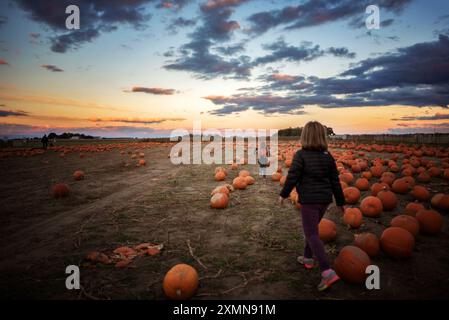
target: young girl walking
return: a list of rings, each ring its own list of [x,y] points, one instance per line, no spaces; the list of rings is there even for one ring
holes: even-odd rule
[[[322,291],[328,288],[340,278],[330,266],[323,243],[319,237],[318,229],[318,225],[325,213],[329,204],[333,202],[332,196],[334,196],[338,207],[343,212],[344,210],[345,200],[339,179],[335,161],[328,151],[327,136],[325,127],[318,122],[314,121],[306,124],[302,131],[300,139],[302,148],[296,152],[289,170],[285,184],[280,194],[279,202],[281,206],[294,188],[296,188],[301,206],[302,225],[305,237],[305,248],[303,256],[298,257],[298,262],[302,264],[307,269],[313,269],[315,262],[314,255],[318,261],[322,278],[317,290]]]

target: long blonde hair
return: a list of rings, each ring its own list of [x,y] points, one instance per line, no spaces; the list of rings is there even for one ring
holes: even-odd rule
[[[302,130],[300,140],[303,149],[308,150],[326,151],[328,149],[327,134],[327,130],[322,124],[317,121],[311,121],[306,124]]]

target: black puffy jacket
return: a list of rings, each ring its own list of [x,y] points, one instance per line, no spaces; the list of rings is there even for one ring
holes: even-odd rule
[[[331,203],[333,200],[332,196],[334,196],[338,206],[344,206],[345,200],[339,179],[335,161],[331,154],[327,151],[318,151],[301,149],[297,151],[292,161],[285,184],[280,194],[282,198],[287,198],[296,185],[300,204],[320,204]]]

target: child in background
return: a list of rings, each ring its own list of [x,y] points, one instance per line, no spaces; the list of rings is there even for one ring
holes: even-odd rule
[[[305,237],[305,248],[303,256],[298,257],[298,262],[302,264],[307,269],[312,269],[315,263],[314,254],[318,261],[321,272],[322,279],[318,286],[318,291],[323,291],[340,279],[335,271],[330,267],[323,243],[319,237],[318,229],[318,225],[325,213],[334,196],[337,205],[343,214],[344,210],[345,200],[339,179],[335,161],[328,151],[326,128],[318,122],[314,121],[306,124],[303,130],[300,138],[302,147],[294,156],[285,184],[280,194],[279,202],[281,206],[294,188],[296,188],[301,206],[302,225]]]
[[[259,165],[259,174],[263,176],[264,180],[266,177],[266,168],[270,166],[270,163],[268,158],[270,155],[270,151],[265,142],[263,140],[260,144],[260,148],[256,149],[257,156],[257,160]]]

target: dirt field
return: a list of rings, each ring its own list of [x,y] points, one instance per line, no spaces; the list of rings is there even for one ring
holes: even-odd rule
[[[0,160],[1,229],[0,274],[0,299],[164,299],[161,280],[169,268],[178,263],[189,263],[200,273],[200,287],[194,299],[438,299],[449,297],[449,222],[446,214],[444,231],[436,236],[418,235],[413,258],[403,261],[395,260],[382,253],[372,261],[381,268],[381,289],[369,291],[363,287],[340,282],[324,294],[315,290],[320,278],[318,270],[306,271],[297,264],[296,258],[303,251],[303,236],[298,212],[290,205],[280,209],[276,203],[280,189],[279,183],[259,177],[255,166],[245,165],[238,169],[248,169],[256,179],[256,183],[245,190],[232,193],[230,207],[224,210],[212,210],[209,205],[211,189],[220,184],[213,179],[215,165],[172,165],[167,156],[170,150],[169,146],[156,146],[137,151],[145,153],[146,166],[138,167],[127,152],[123,155],[117,150],[87,154],[81,159],[78,153],[70,153],[63,157],[52,151],[30,157],[10,157]],[[364,225],[358,230],[348,230],[341,222],[341,217],[334,206],[329,207],[326,217],[336,222],[338,229],[338,240],[325,246],[331,259],[335,258],[341,248],[352,243],[354,233],[369,231],[379,236],[394,216],[401,213],[412,196],[400,196],[400,207],[378,219],[364,218]],[[121,245],[133,246],[145,242],[165,245],[159,255],[138,257],[126,268],[118,269],[111,265],[87,265],[82,261],[89,251],[110,252]],[[65,267],[71,264],[80,265],[82,290],[66,290],[65,285]],[[71,193],[68,198],[54,199],[51,194],[51,186],[59,181],[70,185]],[[449,193],[449,184],[442,179],[434,179],[428,186],[433,193],[440,192]],[[75,170],[84,170],[87,177],[82,181],[74,181],[72,175]],[[230,183],[239,172],[230,170],[226,182]],[[200,265],[190,252],[188,241],[194,254],[204,266]],[[124,151],[136,151],[133,146]]]

